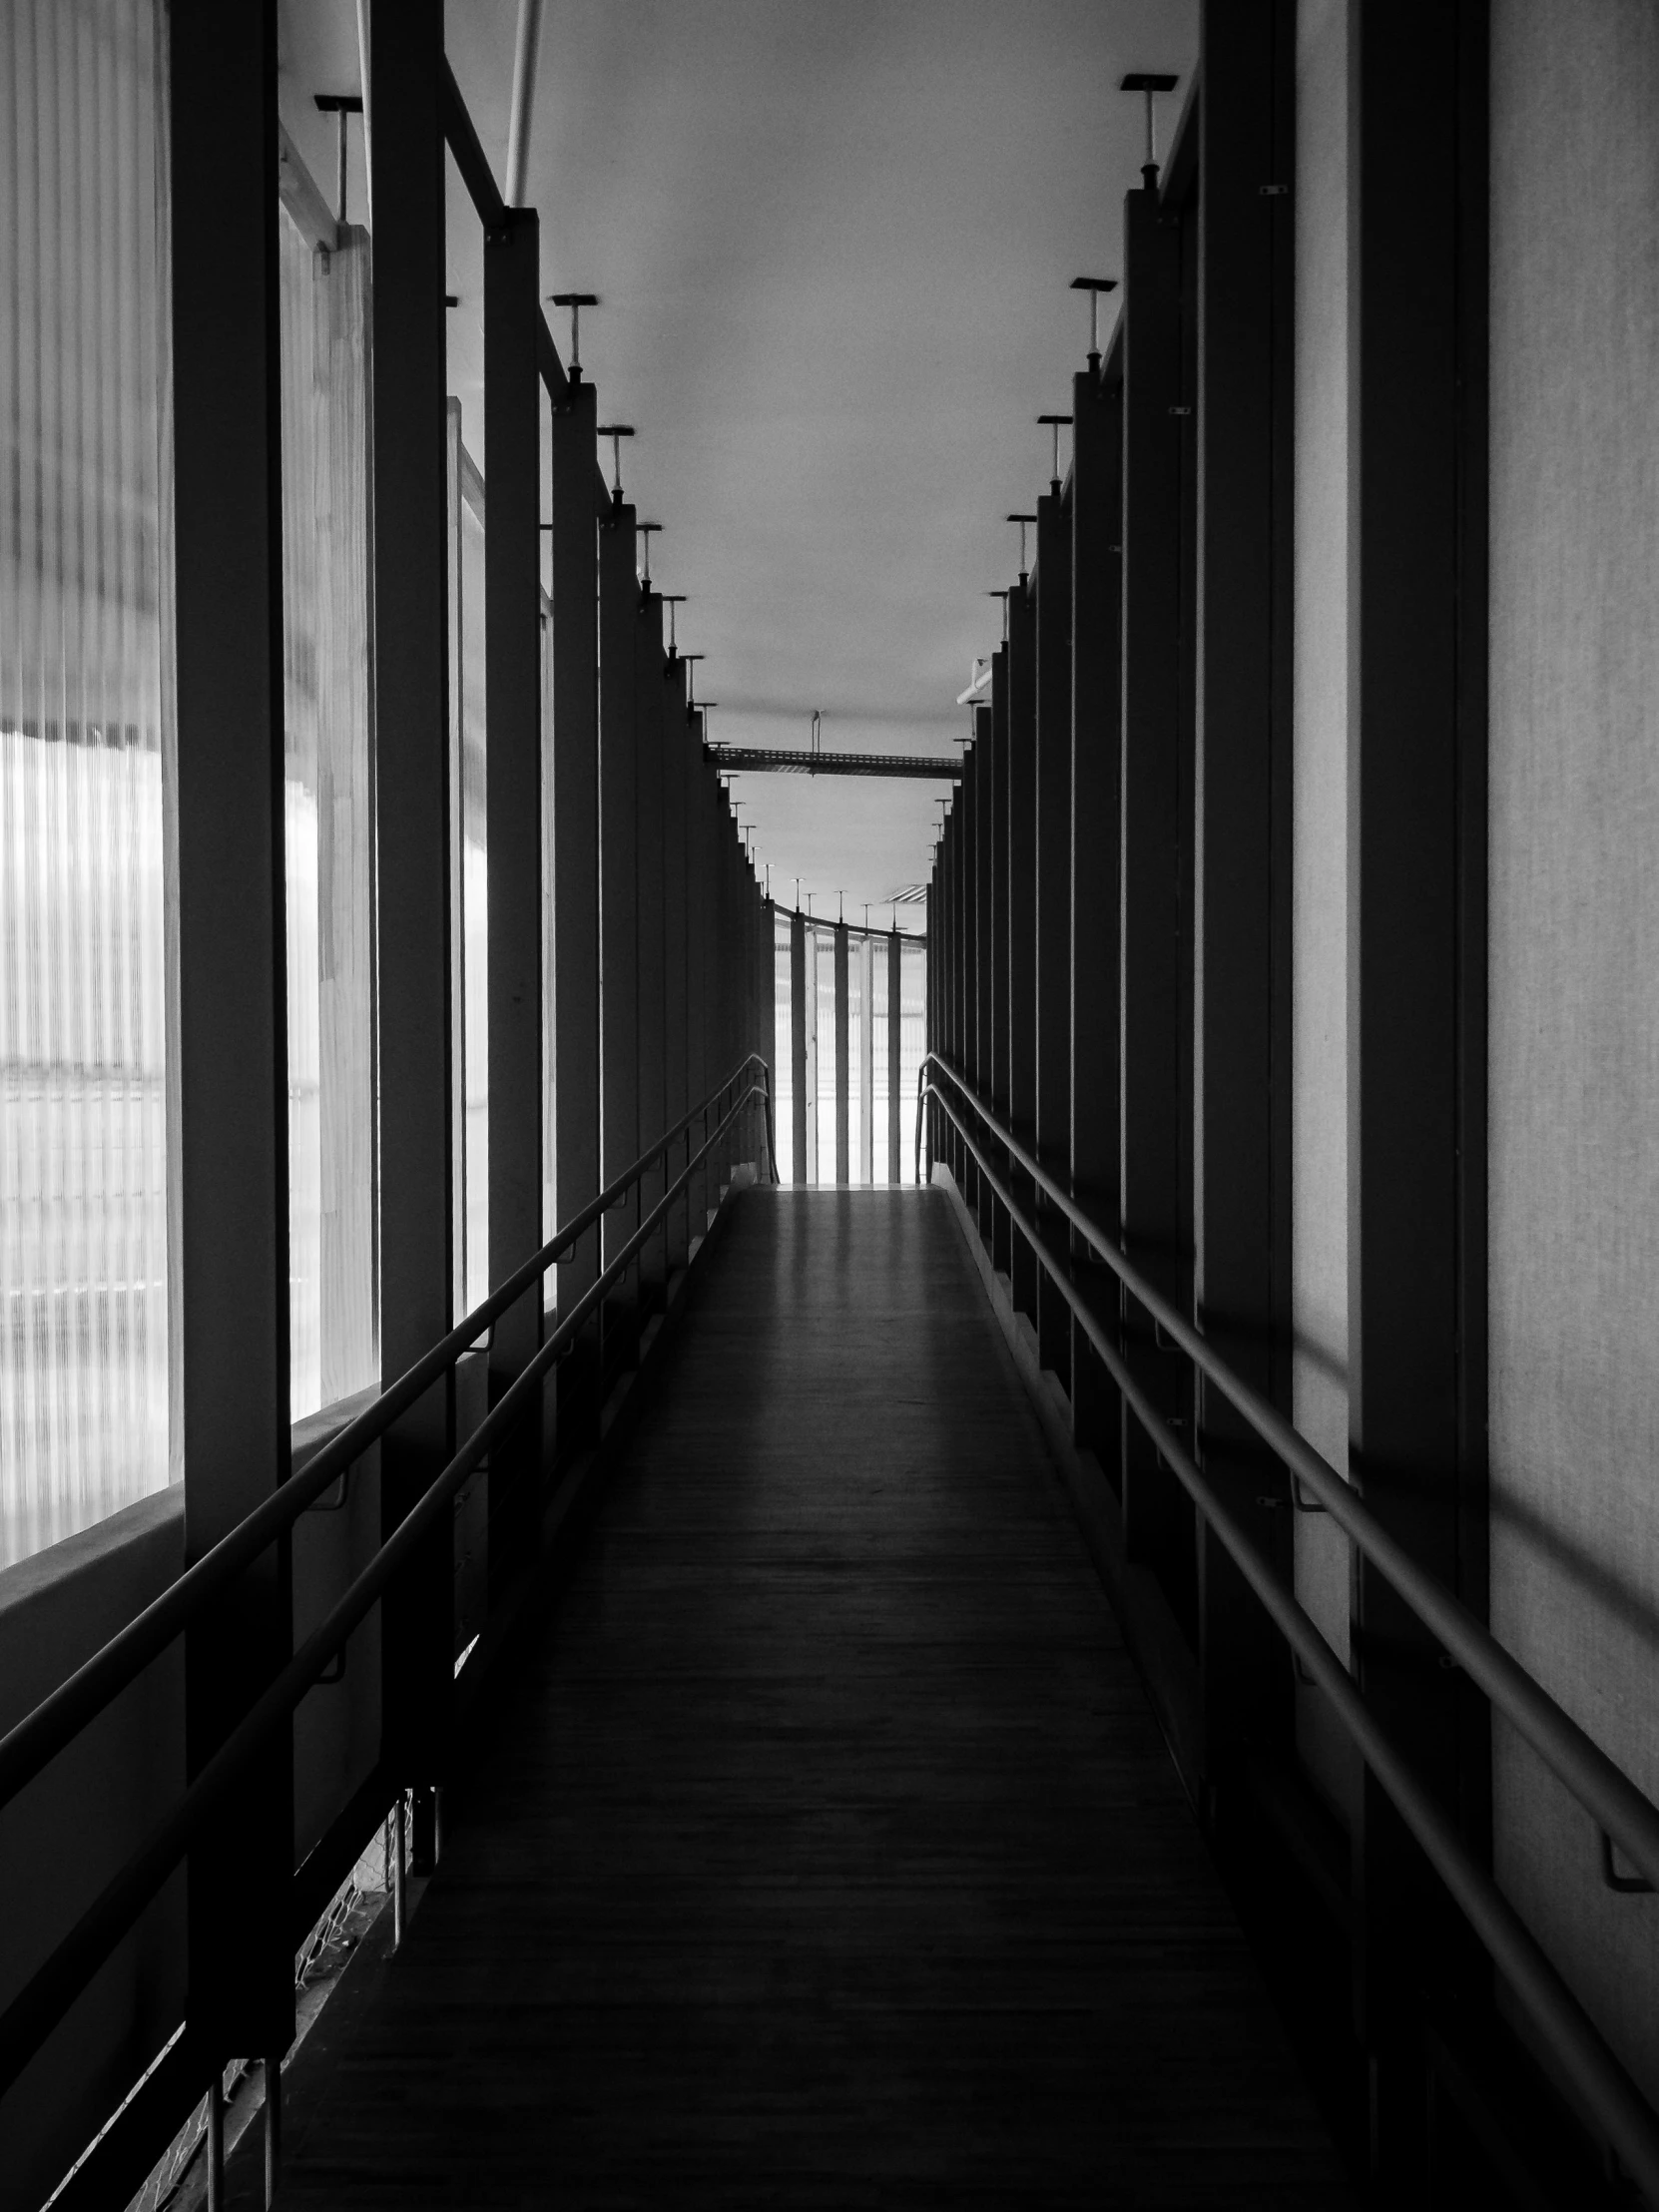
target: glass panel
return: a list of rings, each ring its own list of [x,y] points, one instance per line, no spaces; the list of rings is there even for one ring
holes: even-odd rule
[[[862,1152],[861,1094],[862,1090],[864,981],[863,973],[864,939],[849,930],[847,937],[848,1049],[847,1088],[848,1180],[852,1185],[865,1181]]]
[[[366,233],[348,229],[335,252],[313,251],[284,210],[279,214],[289,1165],[291,1413],[296,1418],[374,1382],[378,1369],[374,1228],[374,1092],[371,1017],[372,937],[368,523],[368,254]]]
[[[915,1139],[917,1122],[916,1089],[925,1046],[926,1008],[925,998],[926,962],[925,941],[919,939],[901,944],[900,1001],[900,1181],[912,1184],[916,1181]]]
[[[816,1089],[818,1148],[816,1181],[832,1186],[836,1178],[834,944],[832,929],[814,931],[814,970],[817,986],[817,1078]]]
[[[0,0],[0,425],[4,473],[0,504],[0,1564],[32,1553],[168,1482],[162,581],[170,565],[160,459],[166,434],[167,153],[154,0],[108,0],[70,10],[57,0]]]
[[[888,937],[872,938],[872,1010],[871,1033],[872,1055],[872,1179],[879,1184],[888,1182],[888,1119],[890,1103],[890,1077],[888,1045],[888,990],[889,968]]]
[[[451,793],[460,795],[451,820],[452,977],[455,1075],[456,1311],[468,1312],[488,1295],[488,1088],[484,483],[463,442],[461,402],[451,399],[447,406],[449,474],[450,716]]]
[[[791,933],[788,917],[775,913],[774,970],[776,1016],[773,1061],[774,1121],[780,1181],[795,1182],[802,1178],[802,1165],[794,1155]]]

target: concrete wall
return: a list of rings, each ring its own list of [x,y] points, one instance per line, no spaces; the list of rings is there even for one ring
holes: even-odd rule
[[[1490,1234],[1491,1606],[1494,1631],[1648,1793],[1659,1795],[1659,14],[1648,0],[1493,0],[1491,77]],[[1659,2093],[1659,1899],[1618,1897],[1600,1886],[1593,1825],[1502,1727],[1494,1744],[1495,1852],[1498,1875],[1653,2096]]]
[[[1347,798],[1355,572],[1349,484],[1353,403],[1351,360],[1350,0],[1302,0],[1298,27],[1293,978],[1293,1418],[1310,1441],[1343,1473],[1348,1465]],[[1339,1654],[1348,1658],[1350,1547],[1328,1518],[1297,1515],[1297,1592]],[[1337,1803],[1346,1804],[1355,1770],[1347,1742],[1317,1689],[1299,1688],[1298,1736],[1310,1767]]]

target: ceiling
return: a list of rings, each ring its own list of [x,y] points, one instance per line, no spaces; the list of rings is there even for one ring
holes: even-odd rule
[[[600,416],[637,426],[622,467],[626,494],[664,527],[651,564],[662,589],[686,592],[679,642],[706,655],[698,675],[715,741],[799,748],[821,709],[826,748],[951,754],[967,720],[953,702],[1001,631],[990,591],[1017,570],[1017,531],[1001,519],[1047,486],[1050,438],[1033,417],[1064,410],[1087,344],[1087,303],[1066,288],[1076,274],[1120,275],[1122,195],[1140,181],[1144,105],[1115,87],[1129,69],[1191,73],[1197,46],[1197,0],[547,0],[543,11],[526,197],[540,210],[543,288],[598,291],[604,304],[583,316],[582,363],[599,388]],[[859,919],[926,874],[940,784],[749,775],[733,786],[777,894]],[[279,9],[282,120],[331,198],[334,126],[311,106],[314,92],[358,89],[354,0],[284,0]],[[449,60],[498,178],[504,174],[517,0],[448,0]],[[451,378],[481,467],[480,235],[450,166]],[[352,210],[362,209],[360,142],[352,125]],[[1173,128],[1182,92],[1160,104],[1160,145]],[[547,311],[567,355],[566,317]]]

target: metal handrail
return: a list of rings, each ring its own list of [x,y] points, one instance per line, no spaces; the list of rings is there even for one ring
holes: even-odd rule
[[[0,2015],[0,2094],[4,2094],[184,1855],[191,1841],[388,1586],[399,1569],[498,1437],[527,1409],[533,1390],[614,1282],[657,1229],[697,1169],[752,1097],[769,1098],[767,1080],[750,1082],[626,1243],[550,1335],[483,1421],[431,1483],[317,1628],[307,1637],[186,1791]]]
[[[1648,1880],[1659,1886],[1659,1811],[1451,1591],[1418,1564],[1338,1472],[1283,1415],[1236,1374],[1181,1313],[1150,1284],[1099,1226],[1092,1222],[995,1114],[986,1109],[951,1063],[936,1053],[924,1056],[920,1096],[925,1094],[927,1065],[939,1067],[999,1141],[1165,1332],[1242,1414],[1298,1478],[1306,1482],[1346,1534],[1396,1590],[1450,1655],[1533,1747],[1555,1775],[1623,1848]]]
[[[12,1798],[185,1629],[198,1610],[227,1587],[399,1417],[561,1257],[619,1202],[695,1121],[758,1066],[763,1071],[769,1147],[776,1174],[769,1064],[754,1052],[729,1078],[683,1118],[337,1433],[322,1448],[0,1739],[0,1809]]]
[[[1618,1805],[1620,1842],[1646,1873],[1647,1861],[1628,1838],[1659,1828],[1659,1813],[1447,1590],[1409,1562],[1409,1575],[1395,1574],[1400,1549],[1324,1459],[1232,1371],[1105,1237],[941,1055],[928,1053],[918,1073],[917,1177],[920,1181],[921,1109],[930,1093],[949,1118],[989,1186],[1020,1228],[1129,1405],[1275,1622],[1331,1702],[1370,1767],[1480,1940],[1644,2191],[1659,2204],[1659,2118],[1519,1916],[1469,1852],[1454,1824],[1375,1719],[1342,1661],[1132,1375],[1119,1350],[1043,1235],[966,1126],[951,1098],[926,1073],[936,1066],[975,1114],[1131,1292],[1262,1435],[1323,1497],[1329,1487],[1346,1494],[1329,1502],[1332,1514],[1478,1683],[1521,1730],[1564,1782],[1610,1828],[1598,1809],[1603,1801]],[[1557,1720],[1547,1748],[1527,1725],[1537,1704]],[[1576,1786],[1578,1766],[1597,1787],[1594,1799]],[[1533,1695],[1513,1698],[1514,1675]],[[1626,1825],[1630,1800],[1645,1818]],[[1419,1583],[1436,1602],[1418,1606]],[[1281,1447],[1281,1432],[1298,1447],[1294,1453]]]

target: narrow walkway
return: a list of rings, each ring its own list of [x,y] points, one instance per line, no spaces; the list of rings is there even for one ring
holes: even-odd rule
[[[484,1761],[437,1876],[290,2158],[282,2206],[1328,2206],[1350,2201],[1189,1813],[946,1202],[935,1192],[755,1193],[742,1198],[498,1749]]]

